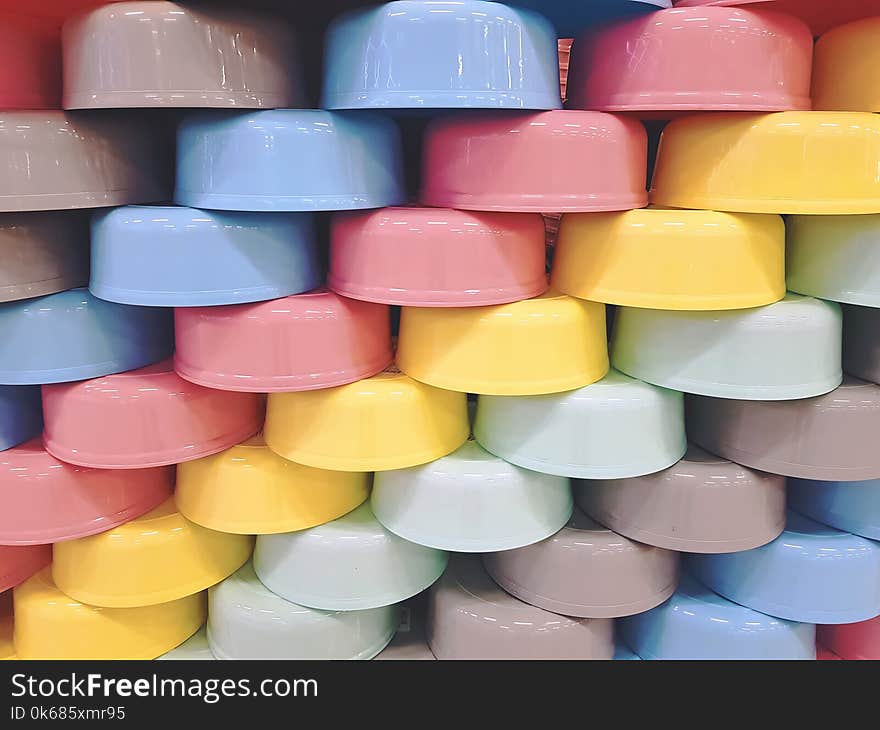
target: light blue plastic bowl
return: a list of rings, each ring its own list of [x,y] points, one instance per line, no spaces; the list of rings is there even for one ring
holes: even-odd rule
[[[80,288],[32,299],[0,305],[0,384],[14,385],[43,384],[81,380],[138,368],[167,358],[173,350],[172,311],[146,307],[137,307],[112,303],[95,298],[88,290]]]
[[[583,30],[599,24],[625,19],[672,6],[672,0],[510,0],[510,5],[535,10],[543,14],[555,25],[560,37],[574,37]]]
[[[262,213],[218,212],[171,206],[127,206],[95,214],[92,223],[91,270],[90,292],[101,299],[125,304],[174,307],[226,305],[275,299],[308,291],[323,283],[313,217],[306,213]]]
[[[323,105],[327,109],[400,108],[504,108],[546,110],[561,108],[557,39],[553,28],[545,18],[533,12],[517,10],[498,3],[473,0],[454,2],[430,2],[403,0],[347,13],[330,24],[326,41]]]
[[[875,540],[880,540],[880,479],[861,481],[820,481],[801,479],[789,479],[787,485],[789,505],[796,511],[821,523],[841,530]]]
[[[771,617],[732,602],[714,593],[689,575],[683,575],[678,589],[670,599],[649,611],[619,620],[616,625],[619,635],[640,658],[656,660],[815,660],[815,628],[814,624],[793,622]]]
[[[880,543],[828,527],[789,510],[785,531],[775,540],[761,547],[737,553],[689,556],[689,564],[693,574],[709,588],[732,601],[769,615],[790,620],[819,624],[853,623],[880,616]]]
[[[0,450],[4,450],[26,441],[40,433],[42,429],[41,395],[39,387],[27,386],[0,386]]]
[[[198,208],[247,211],[298,211],[364,209],[397,205],[405,200],[399,130],[393,121],[380,115],[360,112],[349,113],[318,110],[267,110],[252,112],[198,112],[185,117],[178,130],[175,203]]]

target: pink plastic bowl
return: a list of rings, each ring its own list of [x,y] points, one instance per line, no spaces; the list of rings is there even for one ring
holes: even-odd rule
[[[839,658],[849,660],[880,660],[880,617],[856,623],[819,626],[817,630],[817,639],[825,647],[836,654]]]
[[[430,307],[456,307],[500,304],[536,297],[548,288],[545,266],[545,230],[543,220],[538,214],[478,213],[439,208],[386,208],[381,210],[336,214],[331,225],[331,250],[328,286],[338,293],[352,298],[395,305]]]
[[[51,109],[60,107],[61,95],[61,42],[57,31],[28,19],[7,15],[5,10],[0,10],[0,109]]]
[[[381,372],[392,360],[390,312],[387,306],[345,298],[325,289],[261,303],[225,306],[175,309],[176,349],[174,367],[178,374],[192,382],[218,389],[251,392],[278,392],[312,390],[347,384]]]
[[[833,27],[859,19],[876,15],[880,12],[877,5],[877,0],[676,0],[675,7],[738,6],[753,9],[762,9],[782,12],[804,20],[808,23],[814,35],[820,35]]]
[[[16,586],[47,565],[51,562],[52,554],[51,545],[10,546],[0,545],[0,593]]]
[[[624,210],[646,206],[645,174],[647,163],[647,137],[643,126],[636,121],[599,112],[575,111],[549,111],[537,113],[458,114],[432,122],[426,130],[424,145],[422,203],[426,205],[475,210],[525,212],[582,212]]]
[[[233,393],[201,387],[183,379],[175,374],[170,359],[144,368],[85,381],[43,386],[44,445],[52,455],[69,463],[88,467],[114,469],[137,469],[174,464],[199,458],[222,451],[251,437],[262,427],[263,409],[259,396],[251,393]]]
[[[105,531],[150,511],[170,496],[173,482],[173,469],[163,468],[126,471],[82,468],[59,461],[45,450],[37,438],[26,443],[0,453],[0,544],[23,545],[56,542],[82,537]]]
[[[810,108],[810,88],[813,42],[809,27],[798,19],[778,13],[724,7],[670,8],[620,23],[587,31],[574,44],[567,90],[569,107],[617,112],[667,112],[706,110],[754,111],[806,110]]]

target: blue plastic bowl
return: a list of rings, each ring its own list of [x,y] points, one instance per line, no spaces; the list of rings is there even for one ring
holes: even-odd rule
[[[826,525],[874,540],[880,540],[880,479],[861,481],[818,481],[802,479],[789,479],[787,486],[789,505],[796,511]]]
[[[621,20],[672,6],[672,0],[510,0],[510,4],[522,8],[526,8],[538,11],[554,24],[560,37],[574,37],[584,30],[599,24]]]
[[[40,388],[31,386],[0,386],[0,450],[4,450],[26,441],[39,434],[42,429],[42,413]]]
[[[311,290],[323,283],[313,219],[310,214],[217,212],[170,206],[127,206],[96,214],[92,223],[91,271],[90,291],[97,297],[114,302],[146,306],[212,306],[269,300]]]
[[[74,289],[47,296],[0,305],[0,384],[17,385],[66,382],[91,378],[138,368],[164,359],[171,354],[173,347],[172,311],[145,307],[136,307],[107,302],[96,298],[85,289]]]
[[[546,110],[561,108],[558,52],[555,32],[548,20],[533,12],[517,10],[498,3],[473,0],[454,2],[430,2],[402,0],[345,14],[334,21],[328,29],[322,106],[329,109],[402,108],[504,108]]]
[[[253,112],[199,112],[186,117],[178,128],[176,203],[198,208],[249,211],[286,211],[341,210],[387,207],[402,203],[405,199],[399,130],[393,121],[380,115],[358,112],[351,113],[316,110],[268,110]]]
[[[880,616],[880,543],[828,527],[789,510],[785,531],[775,540],[761,547],[737,553],[689,556],[689,565],[695,576],[709,588],[732,601],[769,615],[790,620],[819,624],[853,623]]]
[[[675,595],[661,605],[644,613],[618,620],[617,632],[641,659],[660,660],[815,660],[815,625],[788,621],[771,617],[729,601],[709,590],[690,575],[684,574]]]

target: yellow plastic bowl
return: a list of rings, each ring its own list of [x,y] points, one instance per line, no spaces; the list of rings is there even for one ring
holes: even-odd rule
[[[826,110],[876,112],[880,110],[880,17],[873,17],[839,26],[821,36],[815,47],[812,86],[813,108]]]
[[[244,534],[267,534],[297,531],[326,523],[346,514],[365,501],[369,493],[369,474],[361,472],[328,471],[294,463],[279,456],[268,448],[261,435],[216,455],[180,464],[177,471],[176,504],[181,513],[189,520],[205,527],[222,532]]]
[[[607,372],[609,367],[604,306],[551,292],[540,297],[502,305],[453,309],[404,307],[402,312],[397,357],[398,367],[413,378],[443,389],[490,395],[535,395],[572,390],[600,380]]]
[[[55,544],[53,551],[52,577],[59,589],[76,600],[94,606],[122,608],[148,606],[170,601],[205,590],[234,572],[249,558],[253,547],[253,537],[221,533],[195,524],[181,515],[171,498],[147,514],[103,533]]]
[[[198,630],[206,620],[207,608],[206,592],[199,593],[166,603],[136,608],[101,608],[85,605],[65,595],[52,581],[51,570],[47,567],[13,590],[15,615],[14,642],[19,659],[57,659],[74,660],[97,659],[153,659],[179,645]]]
[[[765,305],[781,300],[785,293],[785,227],[780,216],[669,209],[641,209],[618,213],[572,214],[564,216],[556,248],[552,280],[553,287],[572,296],[594,301],[633,307],[670,310],[727,310]]]
[[[426,463],[451,453],[467,439],[469,432],[466,396],[462,393],[441,390],[418,382],[391,368],[378,375],[348,385],[320,390],[270,394],[264,435],[268,447],[284,458],[321,469],[364,472],[397,469]]]
[[[654,205],[740,212],[794,214],[859,214],[880,212],[880,117],[867,113],[845,112],[782,112],[767,114],[743,114],[717,113],[688,116],[671,122],[662,134],[651,191],[651,200]]]
[[[12,590],[0,593],[0,660],[11,660],[17,658],[14,646],[13,637],[14,632]]]

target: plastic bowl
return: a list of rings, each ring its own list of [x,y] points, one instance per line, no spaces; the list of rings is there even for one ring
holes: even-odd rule
[[[249,561],[235,573],[209,591],[209,609],[208,638],[212,653],[219,659],[299,660],[342,660],[371,659],[389,643],[397,625],[397,607],[392,605],[358,611],[332,612],[317,610],[292,603],[270,591],[258,579]]]
[[[880,232],[880,215],[861,215],[857,216],[791,216],[787,222],[787,245],[786,254],[787,282],[789,290],[829,300],[871,307],[880,307],[880,250],[876,245]]]
[[[675,0],[675,6],[742,6],[751,9],[779,11],[803,19],[811,27],[814,35],[820,35],[830,28],[864,17],[877,15],[876,0],[839,0],[833,3],[826,0]]]
[[[851,533],[875,540],[880,540],[880,480],[854,481],[826,481],[790,479],[788,483],[789,504],[792,509],[823,524]]]
[[[553,22],[560,36],[567,37],[575,35],[586,28],[634,16],[653,12],[660,8],[669,8],[672,0],[590,0],[586,3],[579,0],[512,0],[511,4],[516,7],[528,8],[539,12]]]
[[[170,496],[173,484],[173,470],[158,468],[126,471],[82,468],[59,461],[45,450],[37,438],[0,453],[0,544],[21,545],[60,542],[100,533],[129,521],[155,508]]]
[[[816,659],[815,626],[808,623],[798,623],[771,617],[732,602],[714,593],[685,573],[677,590],[670,600],[652,610],[617,622],[618,632],[642,659],[657,660],[812,660]]]
[[[428,643],[435,656],[442,660],[526,660],[533,659],[558,660],[611,659],[614,653],[613,622],[608,619],[571,618],[554,614],[523,602],[506,593],[492,581],[476,555],[457,555],[452,557],[444,576],[430,589],[427,627]]]
[[[288,109],[253,112],[200,112],[185,117],[178,130],[177,144],[178,150],[175,202],[193,207],[226,210],[279,211],[340,210],[384,207],[400,204],[404,199],[399,132],[392,120],[368,113],[337,113],[319,110],[294,110]]]
[[[40,391],[39,387],[23,386],[0,386],[0,452],[30,439],[40,433],[42,429],[42,417]]]
[[[93,220],[90,291],[96,296],[106,300],[128,304],[183,307],[225,305],[274,299],[311,290],[322,284],[322,273],[313,219],[307,214],[224,213],[169,206],[129,206],[98,214]]]
[[[395,305],[426,307],[459,307],[501,304],[538,296],[548,289],[545,267],[545,226],[538,214],[475,213],[446,209],[417,208],[413,207],[338,214],[332,219],[330,262],[328,286],[339,294],[358,299]]]
[[[322,107],[329,109],[399,108],[496,108],[561,109],[555,32],[546,19],[535,13],[518,11],[499,4],[473,0],[428,3],[404,0],[348,12],[333,21],[327,31]]]
[[[825,110],[876,112],[880,111],[880,86],[873,72],[880,60],[880,16],[860,20],[837,27],[824,34],[816,43],[812,82],[812,90],[815,108]]]
[[[281,392],[323,389],[350,383],[376,374],[388,365],[393,357],[388,306],[348,299],[326,290],[320,290],[263,303],[213,307],[176,309],[175,314],[176,348],[174,366],[180,376],[197,384],[218,389],[252,392]]]
[[[818,641],[835,654],[837,659],[852,660],[875,660],[880,659],[880,617],[855,623],[819,626],[817,632]]]
[[[511,463],[543,473],[571,477],[614,479],[651,473],[672,465],[684,454],[686,447],[683,398],[681,393],[656,387],[611,370],[602,380],[574,391],[538,396],[483,396],[479,398],[473,434],[484,448]]]
[[[880,158],[880,118],[873,114],[848,112],[792,112],[765,114],[710,113],[690,116],[672,121],[663,131],[651,188],[651,200],[655,205],[759,213],[802,214],[863,214],[880,212],[880,177],[876,173]]]
[[[214,660],[215,658],[210,649],[207,636],[206,626],[202,626],[195,634],[181,644],[170,651],[158,657],[159,660]]]
[[[241,534],[266,534],[297,531],[329,522],[347,513],[365,501],[369,495],[369,474],[363,473],[321,470],[291,462],[270,451],[260,435],[218,454],[178,465],[175,498],[179,511],[189,520],[205,527],[222,532]]]
[[[89,605],[119,608],[146,606],[167,602],[197,593],[221,581],[240,567],[251,555],[253,540],[250,536],[226,534],[204,528],[188,521],[177,511],[173,499],[168,499],[155,509],[131,521],[100,534],[56,544],[54,548],[52,570],[53,580],[64,593]]]
[[[552,537],[527,547],[484,555],[483,562],[490,576],[507,592],[527,603],[561,615],[594,618],[614,618],[644,612],[665,601],[673,592],[678,582],[678,553],[634,542],[599,525],[576,509],[569,523]]]
[[[460,552],[488,552],[517,548],[537,542],[557,532],[571,516],[573,504],[570,485],[567,479],[526,470],[508,463],[490,454],[473,441],[468,441],[452,454],[425,465],[407,469],[381,472],[376,475],[370,504],[376,518],[389,530],[408,541],[438,549]]]
[[[0,594],[0,660],[12,660],[17,659],[14,644],[14,622],[12,592],[13,591],[9,590]]]
[[[736,214],[707,211],[659,209],[643,209],[619,213],[569,214],[564,217],[555,249],[552,280],[554,289],[580,298],[617,305],[666,310],[726,310],[766,305],[782,299],[785,294],[785,226],[779,216]]]
[[[0,116],[0,165],[7,172],[0,180],[0,210],[9,212],[102,207],[157,201],[168,198],[166,147],[155,121],[138,117],[126,111],[95,115],[54,111],[1,111]]]
[[[412,597],[433,584],[446,567],[448,557],[445,552],[413,543],[396,536],[377,521],[369,505],[365,503],[346,515],[329,523],[298,532],[258,536],[254,555],[254,568],[259,578],[271,591],[288,600],[312,608],[333,611],[355,611],[391,605]]]
[[[715,553],[734,552],[758,547],[776,538],[784,530],[786,498],[785,478],[751,470],[707,453],[692,445],[682,460],[666,470],[650,475],[627,479],[584,480],[575,482],[574,491],[576,502],[587,514],[616,532],[638,542],[671,550],[693,553]]]
[[[425,132],[422,171],[423,186],[421,200],[424,205],[488,211],[537,212],[588,212],[632,209],[646,206],[647,197],[644,187],[647,152],[647,137],[644,129],[637,121],[597,112],[577,111],[552,111],[534,114],[510,112],[459,114],[433,120]]]
[[[85,379],[138,368],[168,357],[172,349],[172,330],[171,313],[156,309],[115,304],[94,298],[86,289],[74,289],[43,297],[0,305],[0,339],[5,343],[0,353],[0,383],[13,385],[58,383]]]
[[[0,217],[0,258],[5,262],[0,272],[0,303],[46,295],[86,285],[89,275],[89,241],[88,218],[79,212],[65,212],[45,211],[36,213],[5,214]]]
[[[50,564],[52,557],[52,549],[50,544],[40,545],[0,546],[0,592],[6,591],[18,585],[26,580],[32,575]]]
[[[39,109],[58,109],[61,99],[61,48],[57,33],[44,24],[34,23],[33,19],[3,9],[0,28],[0,108],[32,110]]]
[[[63,31],[64,67],[64,109],[87,109],[123,107],[302,107],[305,97],[301,85],[293,30],[282,18],[242,9],[188,7],[182,3],[149,1],[106,6],[75,16],[65,23]]]
[[[844,329],[844,339],[843,362],[845,372],[864,380],[876,383],[880,382],[880,343],[876,335],[880,322],[880,309],[871,307],[844,305],[843,309]]]
[[[613,112],[670,113],[713,110],[736,111],[775,111],[811,109],[810,80],[814,38],[805,23],[788,15],[740,9],[703,7],[666,9],[615,24],[592,27],[576,38],[573,49],[567,89],[569,107]]]
[[[694,575],[712,590],[735,602],[766,614],[794,621],[823,624],[851,623],[880,616],[880,543],[827,527],[789,510],[785,532],[768,545],[746,551],[721,555],[701,555],[688,558]]]
[[[800,399],[827,393],[841,383],[842,314],[837,304],[789,293],[782,301],[762,307],[719,312],[687,311],[674,312],[626,307],[618,311],[612,339],[612,364],[619,370],[653,384],[689,393],[725,398],[756,400]]]
[[[86,381],[43,386],[44,431],[43,438],[47,450],[56,457],[69,463],[94,468],[134,469],[175,464],[199,458],[222,451],[250,437],[260,430],[263,420],[263,403],[257,394],[229,392],[205,388],[183,380],[173,371],[170,359],[144,368]]]
[[[197,631],[206,619],[206,597],[203,592],[165,603],[135,608],[101,608],[81,603],[62,592],[53,582],[50,568],[45,568],[14,591],[15,630],[14,641],[18,658],[48,660],[100,660],[121,659],[140,660],[153,659],[178,646]]]
[[[880,428],[880,387],[851,377],[845,377],[842,385],[826,395],[802,400],[782,401],[754,401],[693,397],[686,400],[686,415],[690,439],[713,453],[743,465],[784,476],[833,481],[856,481],[880,478],[880,457],[873,434]]]
[[[454,451],[467,439],[469,431],[466,395],[425,385],[392,369],[370,378],[337,388],[295,393],[269,394],[265,438],[269,448],[284,458],[318,468],[342,471],[380,471],[410,467],[433,461]]]
[[[417,380],[443,389],[493,395],[533,395],[571,390],[590,384],[604,377],[608,370],[605,313],[604,306],[551,292],[536,298],[497,306],[446,309],[405,307],[402,311],[397,356],[400,369]]]

